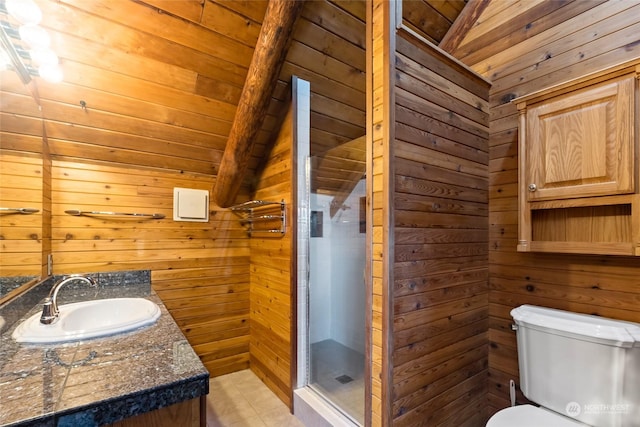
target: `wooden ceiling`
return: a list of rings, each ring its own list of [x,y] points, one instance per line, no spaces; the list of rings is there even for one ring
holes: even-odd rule
[[[60,56],[65,80],[57,85],[36,79],[52,155],[62,158],[77,158],[217,175],[267,7],[267,0],[35,0],[44,12],[43,25],[51,34],[53,47]],[[365,149],[361,138],[365,132],[365,1],[355,0],[310,0],[306,2],[293,30],[293,37],[270,102],[267,115],[258,133],[241,194],[247,198],[289,100],[291,76],[295,75],[311,82],[311,150],[317,170],[311,187],[322,194],[344,194],[364,172]],[[539,65],[555,53],[543,51],[546,31],[598,7],[612,8],[615,3],[604,0],[575,1],[565,0],[409,0],[403,2],[403,23],[433,43],[446,45],[447,51],[491,80],[500,80],[492,90],[492,105],[510,101],[516,95],[511,88],[539,71],[534,69],[518,70],[501,66],[512,55],[537,55]],[[33,130],[31,135],[36,136],[34,110],[23,106],[24,89],[19,89],[6,71],[1,78],[3,125]],[[12,141],[26,141],[26,138],[4,138],[2,147],[15,146]],[[9,103],[23,105],[9,117]],[[631,26],[638,19],[628,17]]]
[[[441,42],[466,5],[467,0],[423,0],[411,1],[402,2],[402,11],[404,24],[423,36],[424,38],[437,45]]]
[[[579,1],[520,0],[516,1],[491,1],[452,54],[494,83],[492,87],[491,106],[506,105],[512,99],[538,89],[596,71],[617,62],[623,62],[638,55],[640,19],[633,8],[638,5],[638,1],[618,1],[599,0]],[[592,31],[588,24],[597,24],[600,31]],[[604,54],[588,44],[595,42]],[[579,63],[583,65],[579,67],[572,66]]]
[[[267,5],[267,0],[236,1],[218,0],[35,0],[44,13],[42,25],[51,34],[53,47],[60,57],[64,73],[64,83],[54,84],[36,79],[51,150],[54,156],[89,159],[217,175]],[[364,172],[364,143],[358,149],[353,142],[365,134],[365,2],[349,0],[314,0],[306,2],[294,28],[293,37],[264,121],[255,141],[243,194],[247,194],[279,124],[289,97],[291,75],[295,75],[311,82],[311,154],[317,157],[330,156],[326,161],[314,162],[322,168],[313,184],[314,191],[332,194],[349,188],[347,181],[353,179],[356,165]],[[440,40],[465,4],[464,0],[421,0],[432,12],[428,16],[412,13],[414,1],[405,2],[414,28],[436,43]],[[343,151],[348,152],[346,162],[339,161]],[[348,144],[344,150],[335,150],[343,144]]]

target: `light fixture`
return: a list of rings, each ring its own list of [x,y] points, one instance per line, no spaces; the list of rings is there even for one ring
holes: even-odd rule
[[[56,64],[42,64],[38,70],[39,74],[43,79],[52,83],[58,83],[62,82],[63,78],[63,73],[60,65]]]
[[[45,80],[56,83],[63,81],[63,74],[57,55],[49,48],[51,41],[49,33],[43,28],[38,25],[42,19],[42,12],[36,3],[32,0],[4,0],[4,10],[0,10],[2,19],[2,25],[0,29],[0,40],[9,59],[9,66],[16,70],[24,84],[29,84],[32,75],[39,76]]]
[[[49,35],[47,31],[43,28],[37,25],[28,24],[20,26],[19,30],[20,38],[25,42],[32,48],[45,48],[49,47],[51,40]]]
[[[17,52],[11,38],[7,34],[3,26],[0,26],[0,43],[3,51],[9,59],[9,64],[16,72],[23,83],[23,84],[28,85],[31,81],[31,76],[29,71],[25,65],[21,56]]]
[[[38,25],[42,19],[42,12],[36,3],[32,0],[6,0],[5,5],[8,13],[21,24],[26,25]]]
[[[58,65],[58,58],[54,51],[49,48],[37,48],[29,51],[30,56],[33,63],[38,66],[45,65]]]

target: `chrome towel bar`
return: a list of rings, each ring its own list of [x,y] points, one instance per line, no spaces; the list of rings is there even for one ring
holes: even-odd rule
[[[249,236],[255,235],[258,233],[264,233],[282,236],[286,233],[286,213],[284,200],[277,202],[261,200],[251,200],[244,203],[230,207],[230,209],[241,216],[240,223],[248,226],[247,232]],[[271,228],[276,226],[279,228]]]
[[[39,209],[31,208],[24,208],[26,207],[20,208],[12,208],[0,207],[0,211],[2,212],[15,213],[26,214],[30,214],[39,212]]]
[[[151,214],[141,213],[125,213],[119,212],[97,211],[92,211],[70,210],[65,210],[65,213],[76,216],[86,215],[91,216],[122,216],[137,217],[155,219],[161,219],[166,218],[164,214],[155,213]]]

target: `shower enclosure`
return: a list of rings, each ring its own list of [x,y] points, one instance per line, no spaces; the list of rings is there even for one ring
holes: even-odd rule
[[[347,198],[336,207],[336,195],[312,193],[309,254],[309,338],[310,342],[309,363],[309,386],[334,404],[360,424],[364,424],[364,358],[365,346],[364,339],[365,287],[364,278],[365,256],[365,235],[360,223],[360,200],[365,197],[365,182],[361,179]],[[317,172],[311,167],[311,175]]]
[[[298,287],[297,291],[298,327],[297,393],[302,391],[340,417],[341,421],[330,421],[330,425],[363,425],[365,401],[365,316],[366,294],[365,278],[366,244],[365,205],[366,188],[365,179],[365,137],[346,141],[328,149],[315,147],[311,133],[309,83],[296,78],[294,84],[295,124],[297,159],[299,167],[297,187],[298,211]]]

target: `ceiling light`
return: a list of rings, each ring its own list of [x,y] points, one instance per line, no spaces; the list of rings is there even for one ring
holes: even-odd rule
[[[7,23],[7,27],[3,24],[0,28],[0,41],[6,55],[0,55],[0,71],[4,66],[6,69],[4,57],[9,56],[9,68],[15,69],[23,83],[27,84],[31,82],[31,75],[38,75],[44,80],[55,83],[62,82],[63,78],[63,72],[56,54],[49,46],[51,42],[51,37],[45,29],[37,25],[42,19],[42,12],[38,6],[33,0],[0,0],[0,3],[4,1],[6,11],[12,19],[21,24],[16,32],[17,25]]]
[[[58,83],[62,82],[63,78],[63,74],[62,69],[59,64],[44,64],[39,67],[38,71],[41,78],[49,82],[54,83]]]
[[[5,5],[8,13],[20,23],[26,25],[28,24],[35,25],[41,22],[42,16],[42,12],[36,3],[32,0],[6,0]]]
[[[30,46],[33,48],[45,48],[49,46],[51,41],[50,37],[47,31],[41,27],[37,25],[22,25],[19,29],[20,38]]]
[[[54,51],[49,48],[37,48],[39,49],[34,49],[29,52],[32,62],[36,65],[57,65],[59,61],[57,56]]]

